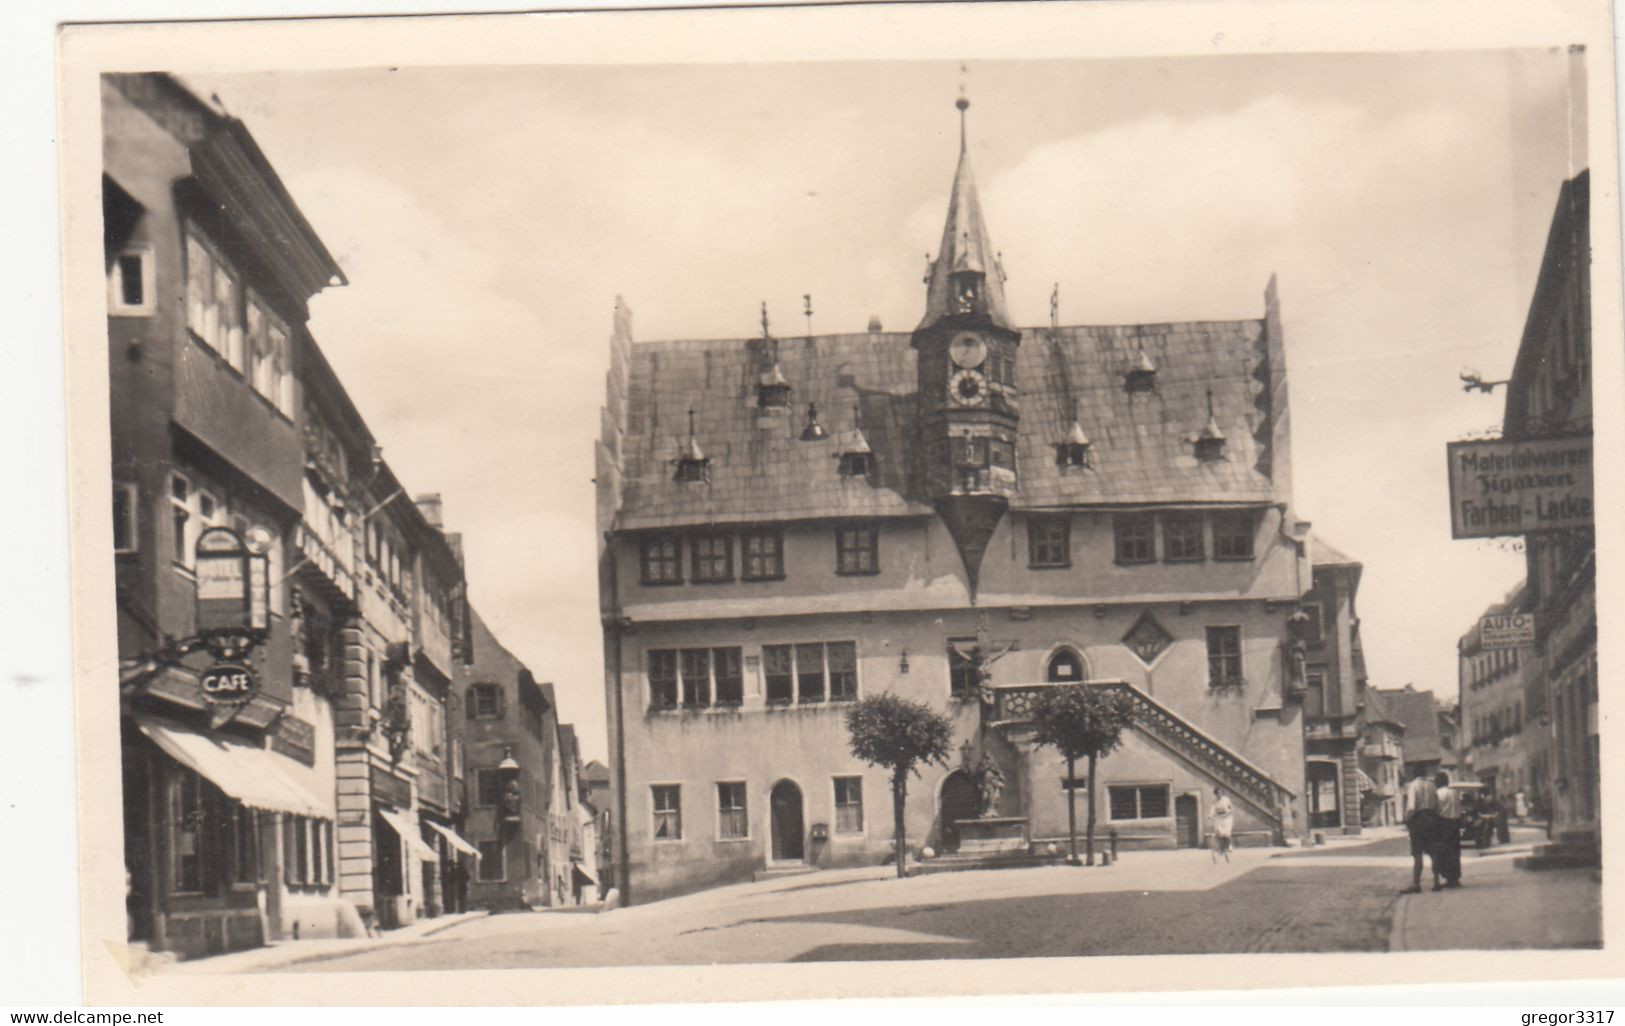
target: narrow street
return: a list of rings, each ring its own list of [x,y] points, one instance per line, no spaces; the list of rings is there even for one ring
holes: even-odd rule
[[[1111,868],[1052,867],[929,875],[898,881],[884,868],[833,871],[728,887],[602,914],[520,913],[472,919],[425,938],[340,951],[294,945],[174,966],[180,972],[420,970],[1192,953],[1386,951],[1392,948],[1594,947],[1601,935],[1595,912],[1599,885],[1591,871],[1526,872],[1512,865],[1537,832],[1520,830],[1513,846],[1467,854],[1463,890],[1401,896],[1410,868],[1402,837],[1338,843],[1310,851],[1243,848],[1230,864],[1215,864],[1201,851],[1135,852]]]

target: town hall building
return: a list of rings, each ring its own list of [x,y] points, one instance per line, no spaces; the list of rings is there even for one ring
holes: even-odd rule
[[[953,721],[955,753],[948,767],[927,766],[909,785],[906,826],[911,847],[955,852],[963,823],[981,814],[975,770],[990,758],[1005,780],[994,813],[1021,824],[1023,844],[1040,851],[1067,836],[1065,761],[1052,749],[1034,747],[1029,714],[1034,694],[1050,684],[1083,682],[1129,695],[1136,718],[1121,747],[1099,763],[1098,820],[1125,848],[1205,845],[1217,788],[1233,802],[1239,843],[1276,844],[1307,831],[1305,710],[1313,622],[1302,610],[1316,577],[1308,523],[1293,516],[1285,343],[1273,278],[1258,319],[1155,324],[1019,326],[1012,317],[966,151],[961,98],[961,145],[943,230],[916,329],[791,337],[754,339],[633,342],[630,309],[618,303],[597,469],[601,588],[617,881],[638,903],[783,867],[878,864],[892,852],[889,774],[852,756],[844,719],[853,700],[887,691],[932,705]],[[1339,751],[1324,761],[1353,780],[1359,766]]]

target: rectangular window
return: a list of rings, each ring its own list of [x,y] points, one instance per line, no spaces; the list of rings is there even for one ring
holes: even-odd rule
[[[717,784],[719,824],[719,837],[724,840],[733,839],[743,839],[748,837],[748,825],[746,801],[746,786],[742,781]]]
[[[503,790],[503,771],[495,768],[481,768],[475,770],[475,806],[493,808],[500,804]]]
[[[855,642],[839,642],[826,644],[829,696],[831,701],[851,701],[857,698],[857,682]]]
[[[199,893],[203,890],[202,863],[205,816],[201,780],[192,770],[174,766],[168,774],[167,830],[170,861],[171,889],[177,893]]]
[[[1251,560],[1254,556],[1255,515],[1250,511],[1215,513],[1212,520],[1214,539],[1214,558],[1220,560]]]
[[[1325,717],[1326,668],[1309,668],[1305,673],[1306,692],[1304,703],[1304,716],[1312,718]]]
[[[240,883],[249,884],[259,880],[257,813],[253,810],[234,802],[232,818],[235,880]]]
[[[715,704],[719,706],[738,706],[742,704],[743,692],[742,651],[739,647],[711,649],[715,694]]]
[[[950,695],[963,697],[974,696],[977,692],[979,678],[975,664],[967,654],[977,643],[976,638],[958,638],[947,640],[947,653],[950,672]]]
[[[1116,561],[1122,564],[1146,563],[1155,560],[1154,529],[1154,520],[1149,514],[1126,514],[1113,517]]]
[[[1070,518],[1065,516],[1034,516],[1028,522],[1030,565],[1034,567],[1066,567],[1070,565]]]
[[[862,788],[862,777],[836,777],[834,781],[836,817],[835,829],[837,833],[862,833],[864,828]]]
[[[243,372],[243,306],[236,274],[221,257],[217,250],[194,229],[187,232],[187,296],[188,328],[197,339],[226,359],[234,367]]]
[[[733,581],[732,554],[732,540],[730,535],[702,535],[691,539],[691,578],[694,583],[714,583]]]
[[[710,653],[708,649],[683,649],[681,653],[681,681],[682,703],[686,708],[701,708],[710,705]]]
[[[1243,682],[1240,628],[1236,626],[1215,626],[1206,628],[1206,636],[1209,670],[1209,686],[1214,688],[1240,686]]]
[[[826,695],[826,683],[824,663],[824,646],[820,644],[797,644],[795,648],[795,664],[797,680],[798,697],[799,703],[811,703],[824,702]]]
[[[1015,469],[1015,452],[1013,444],[1004,439],[988,439],[988,461],[991,466],[1008,469]]]
[[[114,483],[112,492],[113,546],[115,554],[126,554],[136,552],[138,548],[137,517],[139,506],[137,485],[126,483]]]
[[[254,389],[286,415],[292,416],[291,357],[291,334],[286,322],[273,311],[258,294],[250,291],[247,306],[247,338],[248,376]]]
[[[502,882],[506,880],[506,845],[500,840],[486,840],[477,843],[478,853],[478,879],[482,882]]]
[[[109,271],[109,311],[113,316],[150,315],[155,309],[153,289],[153,263],[150,251],[142,249],[123,252],[116,257]]]
[[[192,540],[193,534],[189,481],[181,475],[175,474],[171,476],[170,490],[171,538],[174,562],[187,567],[192,566],[193,552]]]
[[[1198,561],[1205,559],[1204,524],[1201,514],[1183,513],[1170,513],[1163,517],[1164,560],[1169,562]]]
[[[836,532],[837,552],[837,573],[846,575],[878,574],[878,529],[872,527],[838,528]]]
[[[640,543],[640,559],[641,583],[648,585],[677,584],[682,582],[681,553],[678,539],[671,536],[653,536],[643,538]]]
[[[984,437],[961,437],[954,441],[954,461],[957,468],[986,468],[989,463],[989,450],[988,439]]]
[[[1116,820],[1160,819],[1169,816],[1169,787],[1165,785],[1141,785],[1137,786],[1109,786],[1109,819]]]
[[[788,704],[794,701],[794,691],[792,647],[788,645],[769,645],[763,647],[763,669],[765,681],[766,699],[769,704]]]
[[[648,675],[650,691],[650,703],[652,708],[661,709],[675,708],[678,702],[677,652],[673,650],[658,650],[648,652]]]
[[[784,575],[783,552],[783,539],[780,531],[752,531],[741,535],[741,547],[742,579],[754,581],[782,579]]]
[[[654,839],[659,840],[681,840],[682,834],[680,785],[653,785],[651,789],[654,813]]]

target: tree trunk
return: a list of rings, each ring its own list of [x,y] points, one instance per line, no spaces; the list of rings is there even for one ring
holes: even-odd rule
[[[906,843],[904,831],[904,815],[906,796],[906,777],[898,773],[893,779],[892,783],[894,810],[894,835],[896,868],[898,879],[905,877],[905,859]]]
[[[1096,768],[1097,758],[1094,753],[1090,753],[1088,760],[1088,806],[1086,844],[1086,865],[1094,866],[1094,841],[1097,815],[1096,810]]]
[[[1075,810],[1075,759],[1069,756],[1067,760],[1068,780],[1067,795],[1069,839],[1069,862],[1075,864],[1077,860],[1077,834]]]

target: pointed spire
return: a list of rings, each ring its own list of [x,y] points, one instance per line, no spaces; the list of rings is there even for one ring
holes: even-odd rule
[[[1003,287],[1004,275],[987,230],[969,160],[964,115],[970,102],[963,94],[956,101],[961,120],[961,146],[940,245],[936,257],[929,263],[927,307],[919,327],[924,328],[946,317],[965,312],[961,297],[965,288],[974,288],[979,294],[972,306],[985,312],[994,325],[1012,329],[1006,308]]]

